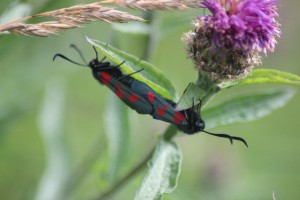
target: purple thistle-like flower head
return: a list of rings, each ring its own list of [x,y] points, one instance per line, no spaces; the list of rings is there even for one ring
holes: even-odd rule
[[[276,38],[280,36],[279,23],[275,20],[278,15],[277,10],[276,0],[204,0],[200,3],[200,7],[209,9],[211,14],[198,17],[194,24],[195,26],[193,30],[183,35],[183,39],[186,45],[187,53],[188,57],[192,59],[196,67],[201,74],[205,74],[213,80],[221,81],[231,79],[244,78],[251,72],[253,68],[261,64],[261,52],[266,53],[274,50],[276,42]]]
[[[276,20],[277,15],[278,16],[276,4],[276,0],[205,0],[201,3],[201,7],[209,9],[212,14],[199,17],[199,20],[203,22],[203,28],[211,32],[212,41],[217,47],[240,50],[251,52],[252,50],[266,53],[267,50],[272,51],[274,50],[276,42],[275,38],[280,36],[279,24]]]

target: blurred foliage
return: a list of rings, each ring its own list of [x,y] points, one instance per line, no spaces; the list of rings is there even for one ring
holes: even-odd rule
[[[176,188],[177,184],[177,180],[179,176],[181,165],[182,158],[181,153],[177,146],[174,142],[166,141],[162,138],[158,143],[152,158],[149,162],[149,166],[150,168],[146,175],[140,188],[136,193],[134,199],[137,200],[152,199],[159,200],[163,198],[163,194],[170,193]]]
[[[70,172],[76,171],[77,167],[87,163],[86,157],[93,151],[100,157],[97,163],[91,166],[87,174],[77,183],[77,187],[71,195],[72,199],[87,199],[107,187],[108,178],[103,175],[107,165],[105,142],[105,110],[109,109],[106,96],[111,91],[101,86],[92,78],[89,70],[63,61],[51,62],[53,55],[58,52],[63,52],[78,60],[78,55],[68,48],[70,43],[76,43],[89,59],[94,58],[94,53],[91,47],[84,39],[84,33],[95,39],[109,42],[112,35],[116,36],[119,42],[119,48],[128,51],[121,45],[127,45],[124,34],[117,33],[108,23],[94,23],[82,29],[68,31],[61,35],[48,38],[39,38],[5,35],[0,35],[0,89],[1,93],[0,106],[0,176],[0,199],[34,199],[47,163],[47,152],[38,123],[38,119],[43,108],[46,88],[50,80],[63,79],[65,103],[62,129],[63,133],[62,140],[68,152],[67,164]],[[298,142],[300,138],[298,124],[300,115],[299,106],[300,95],[299,94],[285,107],[263,119],[244,124],[236,124],[212,130],[216,132],[224,132],[244,137],[251,147],[247,149],[241,145],[230,146],[226,141],[202,134],[178,137],[176,141],[181,148],[184,159],[177,189],[165,198],[174,200],[189,199],[211,199],[234,200],[270,199],[274,190],[277,199],[293,199],[300,196],[300,178],[299,174],[300,162],[297,158],[300,151]],[[158,16],[164,25],[169,24],[164,34],[157,38],[158,44],[153,49],[151,62],[158,66],[177,88],[180,94],[188,84],[197,78],[190,61],[186,59],[183,45],[180,39],[182,33],[189,30],[190,19],[202,13],[196,10],[182,12],[159,12]],[[263,67],[300,74],[300,65],[298,53],[300,27],[297,21],[299,2],[289,0],[281,2],[280,13],[283,33],[275,52],[264,59]],[[117,174],[123,175],[133,164],[137,162],[157,139],[155,133],[160,133],[166,127],[165,123],[153,120],[150,116],[141,116],[129,110],[130,121],[133,125],[127,159]],[[245,86],[223,91],[212,100],[208,107],[219,104],[233,97],[259,90],[263,91],[276,89],[289,90],[280,84],[271,84],[263,86]],[[25,1],[31,5],[33,14],[67,6],[82,2],[68,0],[64,1],[44,1],[31,0]],[[136,190],[139,186],[145,173],[142,173],[116,195],[114,199],[132,199]],[[0,11],[3,12],[12,1],[2,0],[0,4]],[[135,44],[135,52],[139,52],[139,44]]]

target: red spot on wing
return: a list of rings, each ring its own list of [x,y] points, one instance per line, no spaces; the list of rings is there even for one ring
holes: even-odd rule
[[[123,99],[125,97],[124,93],[120,91],[122,87],[121,85],[117,85],[116,87],[116,91],[115,92],[117,96],[121,99]]]
[[[148,99],[150,102],[154,102],[155,98],[153,93],[152,92],[148,92]]]
[[[157,110],[157,114],[160,116],[164,116],[165,112],[165,110],[159,107]]]
[[[139,101],[139,97],[137,95],[133,94],[129,96],[129,101],[134,102],[135,102]]]
[[[167,111],[168,107],[165,103],[164,108],[165,111],[166,109]]]
[[[160,116],[164,116],[166,109],[167,111],[168,106],[166,105],[165,104],[163,108],[159,107],[157,110],[157,114]]]
[[[111,75],[105,72],[100,72],[100,82],[106,85],[107,83],[108,85],[112,77]]]
[[[123,99],[125,96],[123,92],[117,90],[115,93],[120,99]]]
[[[176,112],[174,118],[174,123],[176,124],[180,124],[185,120],[187,119],[183,116],[185,115],[183,115],[179,112]]]
[[[121,85],[117,85],[116,88],[116,90],[120,91],[122,87]]]

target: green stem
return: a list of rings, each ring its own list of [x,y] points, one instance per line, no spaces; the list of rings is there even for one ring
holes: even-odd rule
[[[206,91],[206,95],[203,97],[202,101],[202,105],[205,105],[216,93],[220,91],[220,87],[218,86],[218,82],[216,81],[211,80],[209,77],[204,74],[203,75],[200,71],[198,74],[198,78],[195,84],[199,87],[205,91]]]
[[[147,43],[149,43],[148,44],[145,50],[144,59],[148,61],[152,59],[152,56],[154,51],[156,47],[156,45],[160,37],[159,24],[160,22],[156,12],[154,11],[147,11],[149,12],[145,12],[145,17],[143,18],[149,22],[149,35]]]
[[[177,135],[178,131],[178,130],[175,125],[170,124],[165,132],[162,136],[166,141],[168,141],[172,140],[173,137]]]

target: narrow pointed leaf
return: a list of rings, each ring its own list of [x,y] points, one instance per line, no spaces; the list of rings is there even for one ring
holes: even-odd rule
[[[267,93],[259,94],[253,94],[234,98],[216,106],[207,109],[202,112],[203,118],[206,122],[206,128],[212,128],[237,122],[245,122],[257,119],[265,116],[277,109],[284,106],[290,99],[294,96],[295,92],[293,89],[278,89]]]
[[[91,39],[86,36],[86,40],[93,45],[98,49],[106,56],[115,63],[119,64],[125,61],[120,67],[123,71],[129,74],[137,71],[143,69],[143,71],[135,74],[134,73],[133,77],[147,84],[159,94],[168,99],[174,100],[177,98],[175,89],[171,83],[163,74],[160,70],[151,64],[145,61],[141,60],[134,56],[122,51],[110,46],[103,42]]]
[[[296,75],[289,73],[277,70],[265,69],[256,69],[258,70],[254,70],[251,75],[247,78],[240,81],[240,84],[247,84],[266,83],[280,83],[295,84],[300,85],[300,77]]]
[[[256,69],[258,70],[253,70],[252,74],[246,78],[241,80],[236,81],[232,81],[226,82],[222,84],[222,88],[227,88],[236,85],[256,84],[265,83],[283,83],[287,84],[300,85],[300,77],[294,74],[289,73],[277,70],[267,69]]]
[[[156,200],[161,199],[163,194],[167,193],[171,193],[175,188],[177,184],[177,180],[180,173],[180,169],[182,158],[181,152],[180,151],[175,143],[161,139],[156,149],[152,159],[150,163],[150,168],[140,188],[136,193],[135,200]]]

